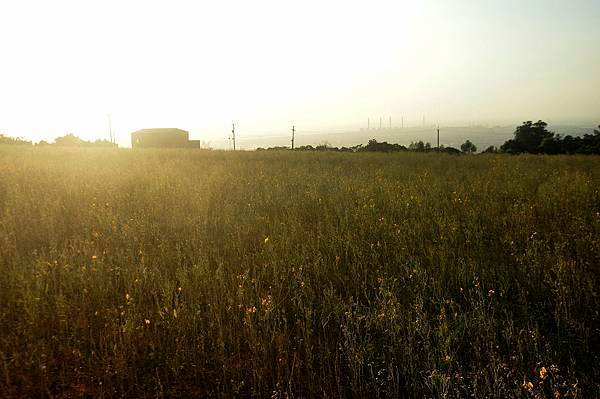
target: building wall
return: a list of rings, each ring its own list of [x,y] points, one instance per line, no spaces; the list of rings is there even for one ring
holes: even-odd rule
[[[190,142],[188,132],[180,129],[144,129],[131,133],[132,144],[132,148],[182,148],[199,147],[199,141],[195,140]],[[198,141],[198,145],[191,144]]]

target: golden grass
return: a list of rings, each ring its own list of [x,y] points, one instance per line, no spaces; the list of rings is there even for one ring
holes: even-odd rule
[[[599,393],[600,329],[600,158],[577,156],[447,156],[435,154],[241,153],[179,150],[145,151],[0,147],[0,397],[138,397],[142,396],[373,397],[518,397],[529,396],[592,397]]]

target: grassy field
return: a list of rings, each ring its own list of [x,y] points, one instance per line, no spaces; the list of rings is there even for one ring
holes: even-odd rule
[[[600,384],[600,158],[579,156],[452,156],[433,154],[242,153],[174,150],[154,151],[45,149],[0,147],[0,397],[135,397],[246,396],[269,397],[599,397]]]

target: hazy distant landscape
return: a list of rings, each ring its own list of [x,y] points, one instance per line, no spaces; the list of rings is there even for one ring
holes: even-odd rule
[[[319,129],[304,131],[299,127],[296,137],[297,146],[308,145],[314,146],[326,143],[338,147],[344,146],[348,147],[367,142],[371,139],[396,143],[407,146],[412,142],[421,140],[430,143],[435,146],[437,138],[436,125],[427,127],[422,127],[355,129]],[[490,146],[498,147],[514,136],[515,126],[506,126],[486,127],[482,126],[450,127],[441,126],[440,145],[458,148],[467,140],[471,140],[482,150]],[[238,142],[241,149],[251,149],[281,146],[290,146],[291,132],[285,131],[273,132],[269,134],[261,134],[257,132],[245,133],[243,129],[238,134]],[[569,134],[575,136],[592,133],[597,124],[591,123],[587,126],[565,125],[551,125],[549,129],[564,135]],[[221,139],[214,138],[216,134],[211,134],[207,137],[191,128],[191,136],[205,141],[205,145],[220,149],[230,149],[230,144],[225,133]]]

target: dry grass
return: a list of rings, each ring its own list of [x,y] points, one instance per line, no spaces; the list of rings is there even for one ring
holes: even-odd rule
[[[357,397],[529,397],[594,397],[600,390],[600,330],[600,157],[490,156],[456,157],[430,154],[235,153],[191,151],[60,150],[0,147],[0,397],[151,397],[158,396]]]

